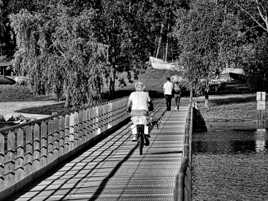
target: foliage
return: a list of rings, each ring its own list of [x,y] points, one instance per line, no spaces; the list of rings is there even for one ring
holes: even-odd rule
[[[12,48],[16,42],[17,49],[15,55],[16,71],[30,76],[33,89],[36,93],[46,93],[53,91],[60,97],[64,94],[71,99],[71,104],[75,105],[90,101],[94,95],[100,97],[104,87],[114,92],[116,73],[126,71],[134,71],[136,75],[147,67],[148,57],[152,55],[164,56],[164,47],[158,48],[158,43],[165,44],[173,44],[167,48],[175,50],[166,59],[178,59],[188,70],[185,75],[195,87],[196,91],[200,91],[200,81],[205,79],[207,88],[210,79],[218,75],[224,67],[243,67],[249,75],[255,72],[266,74],[266,64],[267,52],[264,44],[267,44],[267,15],[268,5],[265,0],[244,1],[240,0],[192,0],[190,8],[187,0],[145,0],[141,1],[131,0],[108,0],[104,1],[96,0],[60,0],[28,1],[0,0],[0,7],[1,11],[0,18],[0,42],[9,41],[6,45]],[[9,24],[7,16],[12,13]],[[12,39],[13,31],[17,39]],[[109,46],[109,54],[106,53]]]
[[[92,96],[100,95],[101,87],[102,69],[105,68],[104,61],[104,51],[99,46],[92,33],[91,24],[95,14],[93,10],[83,10],[78,16],[73,16],[70,9],[62,5],[54,10],[50,10],[49,13],[35,13],[33,14],[26,10],[22,10],[17,14],[10,17],[12,26],[16,34],[16,40],[18,49],[15,55],[16,64],[18,72],[28,75],[31,79],[31,83],[36,93],[43,93],[52,89],[59,95],[65,90],[67,105],[70,97],[70,101],[73,106],[92,101]]]
[[[221,24],[223,19],[223,15],[222,11],[215,2],[207,1],[197,1],[189,11],[184,9],[180,9],[177,14],[177,21],[175,26],[173,30],[173,34],[176,38],[178,43],[181,48],[182,52],[179,59],[182,63],[187,69],[186,73],[185,75],[192,84],[196,89],[201,80],[208,80],[215,75],[219,67],[217,58],[219,47],[219,36]]]
[[[261,4],[256,4],[256,2],[262,3],[263,14],[265,10],[264,2],[256,1],[249,2],[241,1],[227,1],[223,0],[219,1],[199,0],[191,1],[191,10],[179,9],[177,13],[177,20],[173,30],[173,34],[177,39],[178,44],[182,51],[178,59],[187,67],[186,77],[190,80],[196,91],[202,91],[202,87],[203,83],[199,81],[206,80],[206,88],[209,89],[208,83],[211,78],[216,77],[220,73],[222,69],[231,67],[238,68],[244,68],[248,74],[259,71],[264,72],[267,53],[263,47],[263,44],[266,44],[266,39],[262,38],[264,33],[262,27],[256,25],[256,21],[249,22],[249,12],[257,19],[262,20],[258,8]],[[240,8],[250,9],[246,12]],[[259,43],[260,39],[263,43]]]

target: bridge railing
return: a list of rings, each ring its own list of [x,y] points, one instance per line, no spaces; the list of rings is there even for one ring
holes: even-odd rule
[[[108,130],[128,118],[129,116],[126,110],[127,99],[125,98],[113,102],[98,106],[85,108],[65,114],[51,116],[51,117],[0,130],[0,200],[10,195],[42,174],[45,169],[59,163],[71,153],[79,149],[91,139]]]
[[[192,153],[192,143],[193,123],[193,110],[194,104],[190,103],[187,116],[186,122],[185,133],[184,146],[183,153],[183,157],[180,169],[178,174],[177,175],[175,188],[174,193],[174,201],[191,201],[192,199],[192,177],[191,173]]]

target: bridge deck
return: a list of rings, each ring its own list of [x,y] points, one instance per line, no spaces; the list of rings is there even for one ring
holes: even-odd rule
[[[187,107],[181,107],[179,112],[175,111],[166,112],[160,125],[159,129],[155,128],[152,131],[150,140],[151,142],[149,146],[145,148],[144,155],[140,156],[135,142],[131,142],[130,123],[124,126],[114,133],[70,162],[64,165],[58,170],[23,194],[15,199],[20,201],[63,200],[81,200],[118,201],[129,200],[148,201],[146,200],[160,201],[173,200],[173,193],[176,175],[180,166],[182,156],[185,122],[186,124]]]

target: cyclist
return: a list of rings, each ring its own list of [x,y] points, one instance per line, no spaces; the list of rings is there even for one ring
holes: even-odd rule
[[[148,122],[149,108],[151,104],[152,106],[151,98],[150,100],[149,93],[144,91],[145,89],[145,85],[141,82],[139,81],[135,83],[135,90],[137,91],[132,92],[129,97],[127,107],[128,107],[128,111],[131,112],[131,118],[133,125],[131,126],[132,134],[133,136],[132,141],[137,141],[137,126],[138,124],[142,124],[144,125],[145,143],[147,146],[149,143],[149,138],[148,140],[149,134]]]

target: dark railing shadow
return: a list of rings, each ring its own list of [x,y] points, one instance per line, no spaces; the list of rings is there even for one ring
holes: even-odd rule
[[[53,167],[46,171],[46,174],[44,174],[37,178],[30,184],[26,186],[20,191],[6,199],[12,201],[17,199],[22,195],[26,193],[31,189],[38,185],[39,183],[53,175],[53,174],[59,170],[64,167],[64,165],[72,161],[89,149],[109,136],[110,134],[124,125],[130,120],[128,119],[119,124],[108,132],[105,132],[93,138],[86,143],[86,145],[75,153],[74,153],[70,156],[68,158],[64,159],[62,163],[58,163],[58,165]],[[62,177],[62,176],[66,175],[70,172],[81,162],[95,153],[99,149],[96,149],[80,159],[80,160],[74,163],[64,174],[60,175],[47,184],[37,193],[32,196],[32,197],[28,198],[28,201],[33,200],[31,199],[36,199],[36,197],[56,181]],[[50,194],[48,196],[45,200],[49,199],[49,197],[56,193],[64,184],[62,184]],[[110,146],[103,151],[102,151],[90,161],[87,164],[98,158],[98,156],[110,147]],[[83,170],[83,168],[81,168],[71,177],[67,180],[73,179],[71,178],[79,173],[79,171]],[[110,141],[106,141],[100,148],[105,147],[108,142]],[[94,170],[97,166],[94,166],[90,172],[88,174]],[[112,137],[115,138],[116,136]],[[113,142],[116,143],[117,141]],[[83,178],[79,179],[82,180]]]
[[[114,167],[107,177],[105,177],[105,178],[98,187],[96,191],[95,191],[93,195],[89,200],[89,201],[93,201],[97,200],[97,199],[101,194],[109,180],[114,176],[117,171],[121,167],[123,163],[129,159],[129,158],[133,153],[137,147],[137,144],[136,146],[132,148],[126,156]]]

